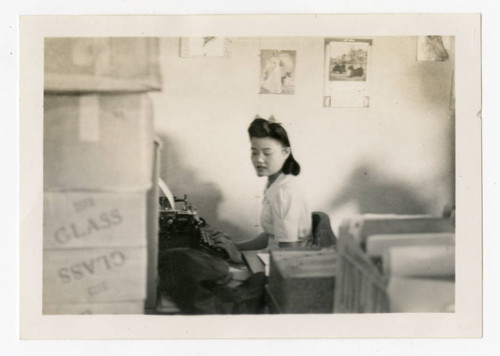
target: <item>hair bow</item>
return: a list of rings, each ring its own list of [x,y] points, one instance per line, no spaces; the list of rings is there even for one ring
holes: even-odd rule
[[[275,115],[272,115],[266,120],[270,123],[275,124],[282,125],[280,121],[279,123],[274,116]],[[262,118],[259,114],[255,115],[255,119],[259,119]]]

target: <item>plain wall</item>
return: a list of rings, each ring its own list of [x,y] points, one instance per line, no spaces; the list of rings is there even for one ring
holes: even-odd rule
[[[367,79],[370,101],[370,108],[323,108],[324,56],[324,38],[312,37],[265,38],[230,38],[228,57],[181,58],[179,54],[179,38],[162,38],[160,56],[163,79],[163,91],[152,94],[156,133],[163,142],[160,174],[177,197],[185,194],[211,226],[226,231],[238,239],[250,237],[260,232],[259,221],[261,199],[266,180],[256,176],[250,160],[250,147],[246,129],[256,114],[267,117],[272,114],[288,131],[294,155],[302,166],[301,179],[310,199],[310,209],[328,212],[335,228],[344,218],[356,213],[419,213],[440,215],[445,204],[454,204],[454,117],[450,102],[454,57],[446,62],[424,62],[416,60],[417,37],[365,37],[373,40],[368,66]],[[259,94],[260,49],[296,50],[295,95]]]

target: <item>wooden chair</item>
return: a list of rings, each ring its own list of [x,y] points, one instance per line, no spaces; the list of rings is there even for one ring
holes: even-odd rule
[[[312,246],[323,248],[328,247],[335,247],[337,240],[337,238],[331,228],[329,216],[323,212],[316,211],[312,213]]]

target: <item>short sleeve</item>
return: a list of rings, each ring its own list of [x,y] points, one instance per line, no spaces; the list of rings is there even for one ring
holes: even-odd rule
[[[300,219],[303,208],[303,203],[301,198],[288,187],[281,187],[277,193],[276,198],[271,204],[271,208],[274,234],[276,240],[280,242],[290,242],[297,241],[300,233],[299,226]]]

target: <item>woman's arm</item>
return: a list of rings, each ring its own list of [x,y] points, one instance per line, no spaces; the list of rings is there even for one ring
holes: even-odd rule
[[[266,248],[268,243],[268,239],[267,234],[263,233],[252,239],[236,243],[227,235],[223,233],[219,232],[214,238],[215,242],[214,246],[222,248],[228,253],[230,260],[236,263],[244,263],[242,256],[241,251],[250,250],[257,250],[261,249]]]
[[[235,244],[240,251],[255,250],[260,250],[266,248],[268,244],[268,234],[263,232],[254,238],[252,239],[239,242],[235,242]]]

